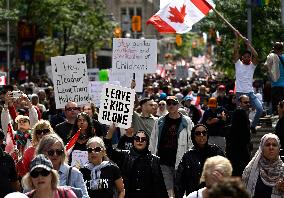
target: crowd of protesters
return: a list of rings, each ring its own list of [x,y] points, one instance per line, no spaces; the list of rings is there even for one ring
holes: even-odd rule
[[[205,79],[194,78],[179,80],[169,76],[163,78],[157,74],[145,75],[143,93],[137,93],[131,127],[127,129],[118,128],[114,122],[107,126],[98,121],[98,108],[93,102],[81,106],[71,101],[66,104],[64,109],[56,109],[52,84],[39,84],[31,82],[20,85],[6,85],[0,93],[1,116],[0,149],[0,198],[17,191],[24,192],[27,197],[96,197],[100,198],[173,197],[180,198],[185,197],[250,197],[260,198],[284,196],[284,164],[281,158],[280,149],[284,142],[284,67],[283,44],[276,43],[265,64],[269,68],[279,68],[274,72],[270,72],[272,84],[272,103],[271,112],[279,115],[279,119],[275,128],[276,134],[267,133],[261,138],[259,149],[252,158],[251,154],[252,148],[251,135],[256,133],[260,118],[265,115],[265,106],[259,97],[253,84],[253,76],[257,61],[257,53],[249,43],[245,41],[250,50],[238,55],[238,32],[236,32],[236,40],[234,55],[236,74],[236,83],[230,79],[214,80],[209,77]],[[88,162],[82,166],[71,166],[72,151],[66,151],[66,144],[79,132],[78,138],[74,145],[73,150],[86,151],[88,155]],[[135,79],[131,84],[132,89],[136,87]],[[11,148],[10,141],[16,145]],[[242,179],[231,178],[232,175]],[[21,93],[16,96],[14,91]]]

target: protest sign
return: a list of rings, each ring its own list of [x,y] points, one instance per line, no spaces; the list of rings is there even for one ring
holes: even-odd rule
[[[113,38],[113,46],[112,67],[112,71],[115,72],[140,73],[156,73],[157,57],[157,40],[153,39],[135,39],[117,38]]]
[[[126,129],[131,127],[132,118],[134,105],[135,96],[135,92],[133,89],[121,87],[119,86],[113,85],[106,83],[103,88],[103,90],[101,96],[101,101],[98,118],[98,121],[104,124],[110,125],[112,123],[116,123],[118,127]]]
[[[129,74],[131,73],[127,74],[122,72],[116,72],[110,71],[109,76],[109,80],[112,81],[119,81],[121,86],[130,88],[133,77],[133,75]],[[144,74],[142,73],[136,73],[135,76],[135,80],[136,84],[135,91],[138,92],[143,92]]]
[[[83,54],[79,54],[77,55],[59,56],[51,58],[52,72],[54,86],[55,100],[57,109],[64,108],[67,102],[71,101],[75,102],[79,105],[82,105],[88,103],[90,99],[88,81],[87,69],[86,60],[86,56]]]
[[[102,70],[100,70],[99,73],[99,80],[102,81],[108,81],[109,79],[108,70],[104,69]]]
[[[74,166],[79,169],[80,168],[84,167],[84,166],[88,161],[88,153],[87,151],[73,150],[72,153],[72,157],[71,166]]]
[[[176,79],[178,80],[183,79],[183,80],[187,78],[188,76],[188,71],[187,67],[186,67],[182,65],[177,65],[176,68]]]
[[[98,81],[99,79],[99,69],[97,68],[89,68],[87,69],[89,80],[90,81]]]
[[[99,107],[100,105],[101,95],[103,88],[104,84],[107,83],[120,86],[120,82],[116,81],[108,81],[110,82],[102,81],[91,81],[89,82],[90,90],[91,101],[95,103],[96,107]]]

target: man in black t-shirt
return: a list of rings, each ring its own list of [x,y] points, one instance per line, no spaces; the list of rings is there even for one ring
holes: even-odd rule
[[[182,115],[178,110],[179,108],[179,103],[176,97],[172,96],[168,96],[166,101],[168,113],[167,115],[161,117],[155,122],[153,130],[151,134],[150,143],[149,149],[150,149],[152,153],[158,155],[160,159],[161,168],[168,193],[169,197],[174,197],[173,188],[174,173],[183,155],[187,150],[193,146],[192,142],[190,138],[191,130],[193,126],[191,119],[187,116]]]

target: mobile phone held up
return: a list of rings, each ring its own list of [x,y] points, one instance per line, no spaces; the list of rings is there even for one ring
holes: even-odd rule
[[[11,94],[13,98],[18,99],[22,94],[22,92],[20,91],[12,91],[12,94]]]

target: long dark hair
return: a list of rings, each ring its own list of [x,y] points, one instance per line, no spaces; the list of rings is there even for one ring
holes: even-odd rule
[[[75,120],[75,122],[73,126],[72,134],[74,135],[79,129],[78,124],[79,117],[81,116],[87,121],[88,125],[87,130],[86,128],[86,133],[88,138],[92,137],[96,134],[94,134],[93,124],[92,120],[88,114],[84,112],[82,112],[78,114]]]

